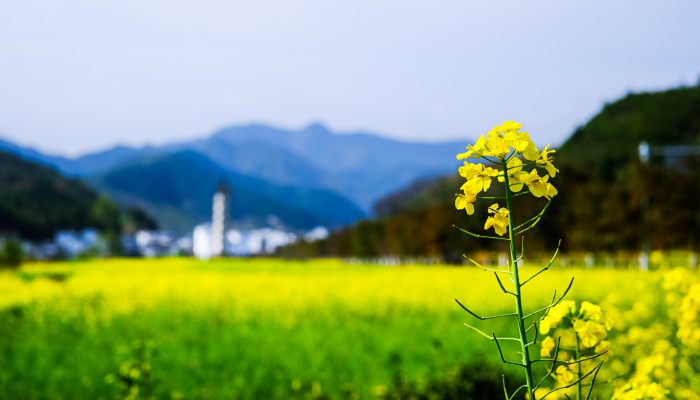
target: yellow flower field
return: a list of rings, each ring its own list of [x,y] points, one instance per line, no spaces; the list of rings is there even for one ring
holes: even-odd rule
[[[0,272],[0,398],[368,398],[389,396],[409,384],[416,392],[432,387],[431,382],[448,382],[463,365],[482,365],[499,372],[502,368],[488,341],[462,325],[470,319],[454,302],[455,297],[468,303],[479,312],[490,313],[509,309],[508,297],[500,296],[494,276],[478,269],[443,266],[412,266],[390,267],[348,265],[339,260],[285,261],[273,259],[229,259],[206,262],[183,258],[148,260],[113,259],[69,263],[29,264],[14,272]],[[570,299],[584,299],[601,305],[614,324],[609,336],[611,352],[600,375],[608,382],[600,386],[601,393],[627,399],[656,397],[632,397],[632,387],[664,393],[662,398],[698,398],[697,366],[700,305],[700,276],[688,270],[646,272],[595,268],[587,269],[552,269],[526,289],[530,312],[551,301],[553,287],[565,288],[571,276],[576,277]],[[524,268],[524,277],[536,271]],[[494,325],[480,324],[486,331]]]

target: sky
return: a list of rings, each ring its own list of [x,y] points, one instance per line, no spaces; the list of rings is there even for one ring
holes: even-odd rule
[[[630,91],[656,90],[695,83],[700,79],[700,1],[546,1],[282,0],[237,1],[233,0],[102,0],[4,1],[0,15],[0,136],[51,153],[73,156],[118,144],[136,145],[157,144],[205,136],[224,126],[260,122],[295,129],[319,120],[337,132],[362,130],[411,141],[469,140],[504,120],[520,120],[537,142],[559,143],[605,105]]]

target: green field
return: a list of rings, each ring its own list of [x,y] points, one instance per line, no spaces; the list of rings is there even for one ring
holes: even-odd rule
[[[19,270],[0,272],[0,397],[10,399],[145,398],[369,398],[390,396],[403,384],[419,390],[455,379],[458,370],[470,365],[483,372],[494,366],[494,381],[499,381],[500,361],[491,344],[463,325],[465,321],[475,322],[454,303],[455,296],[482,313],[510,310],[509,298],[502,296],[492,275],[477,269],[440,266],[412,266],[390,267],[347,265],[337,260],[296,261],[232,259],[206,262],[188,259],[132,260],[115,259],[53,264],[27,264]],[[555,287],[563,290],[571,276],[577,276],[570,298],[601,302],[616,320],[613,353],[605,374],[631,376],[636,360],[644,356],[663,335],[673,336],[674,332],[657,332],[659,338],[639,339],[631,344],[627,334],[635,327],[646,329],[661,321],[669,321],[667,295],[662,286],[671,272],[600,269],[554,269],[526,291],[528,309],[535,309],[547,304]],[[698,280],[698,273],[682,272],[682,281]],[[480,325],[503,331],[503,327]]]

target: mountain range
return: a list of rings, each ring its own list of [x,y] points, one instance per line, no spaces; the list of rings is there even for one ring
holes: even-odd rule
[[[233,188],[232,217],[240,223],[251,225],[267,224],[272,220],[291,228],[303,229],[317,225],[336,227],[351,223],[367,215],[377,200],[417,179],[441,175],[453,169],[457,165],[453,155],[464,147],[462,142],[427,143],[413,143],[390,139],[369,132],[335,133],[317,122],[297,131],[256,124],[224,128],[204,138],[158,146],[133,147],[119,146],[73,158],[50,155],[0,139],[0,149],[53,168],[68,176],[81,178],[123,204],[144,206],[165,228],[184,230],[205,219],[209,212],[211,194],[219,181],[226,180]]]

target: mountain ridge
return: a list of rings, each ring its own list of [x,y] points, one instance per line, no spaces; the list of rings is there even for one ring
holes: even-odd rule
[[[201,153],[191,150],[183,150],[178,152],[156,155],[136,162],[128,163],[89,179],[93,185],[124,203],[143,206],[165,223],[165,227],[179,231],[186,231],[196,224],[207,221],[211,212],[211,197],[215,189],[223,179],[232,187],[231,216],[237,226],[256,226],[268,224],[272,217],[287,229],[300,230],[309,229],[320,225],[332,228],[348,224],[364,217],[364,213],[350,201],[330,191],[319,189],[309,189],[279,185],[228,170]]]
[[[224,127],[205,137],[157,146],[132,147],[122,145],[73,158],[44,155],[29,148],[22,148],[21,153],[45,164],[53,166],[67,175],[89,177],[94,176],[145,157],[186,150],[196,150],[232,170],[283,185],[333,190],[351,199],[368,213],[375,201],[417,178],[422,178],[444,174],[456,165],[453,154],[464,146],[457,142],[419,142],[403,141],[363,131],[336,133],[317,121],[297,131],[259,123]]]

